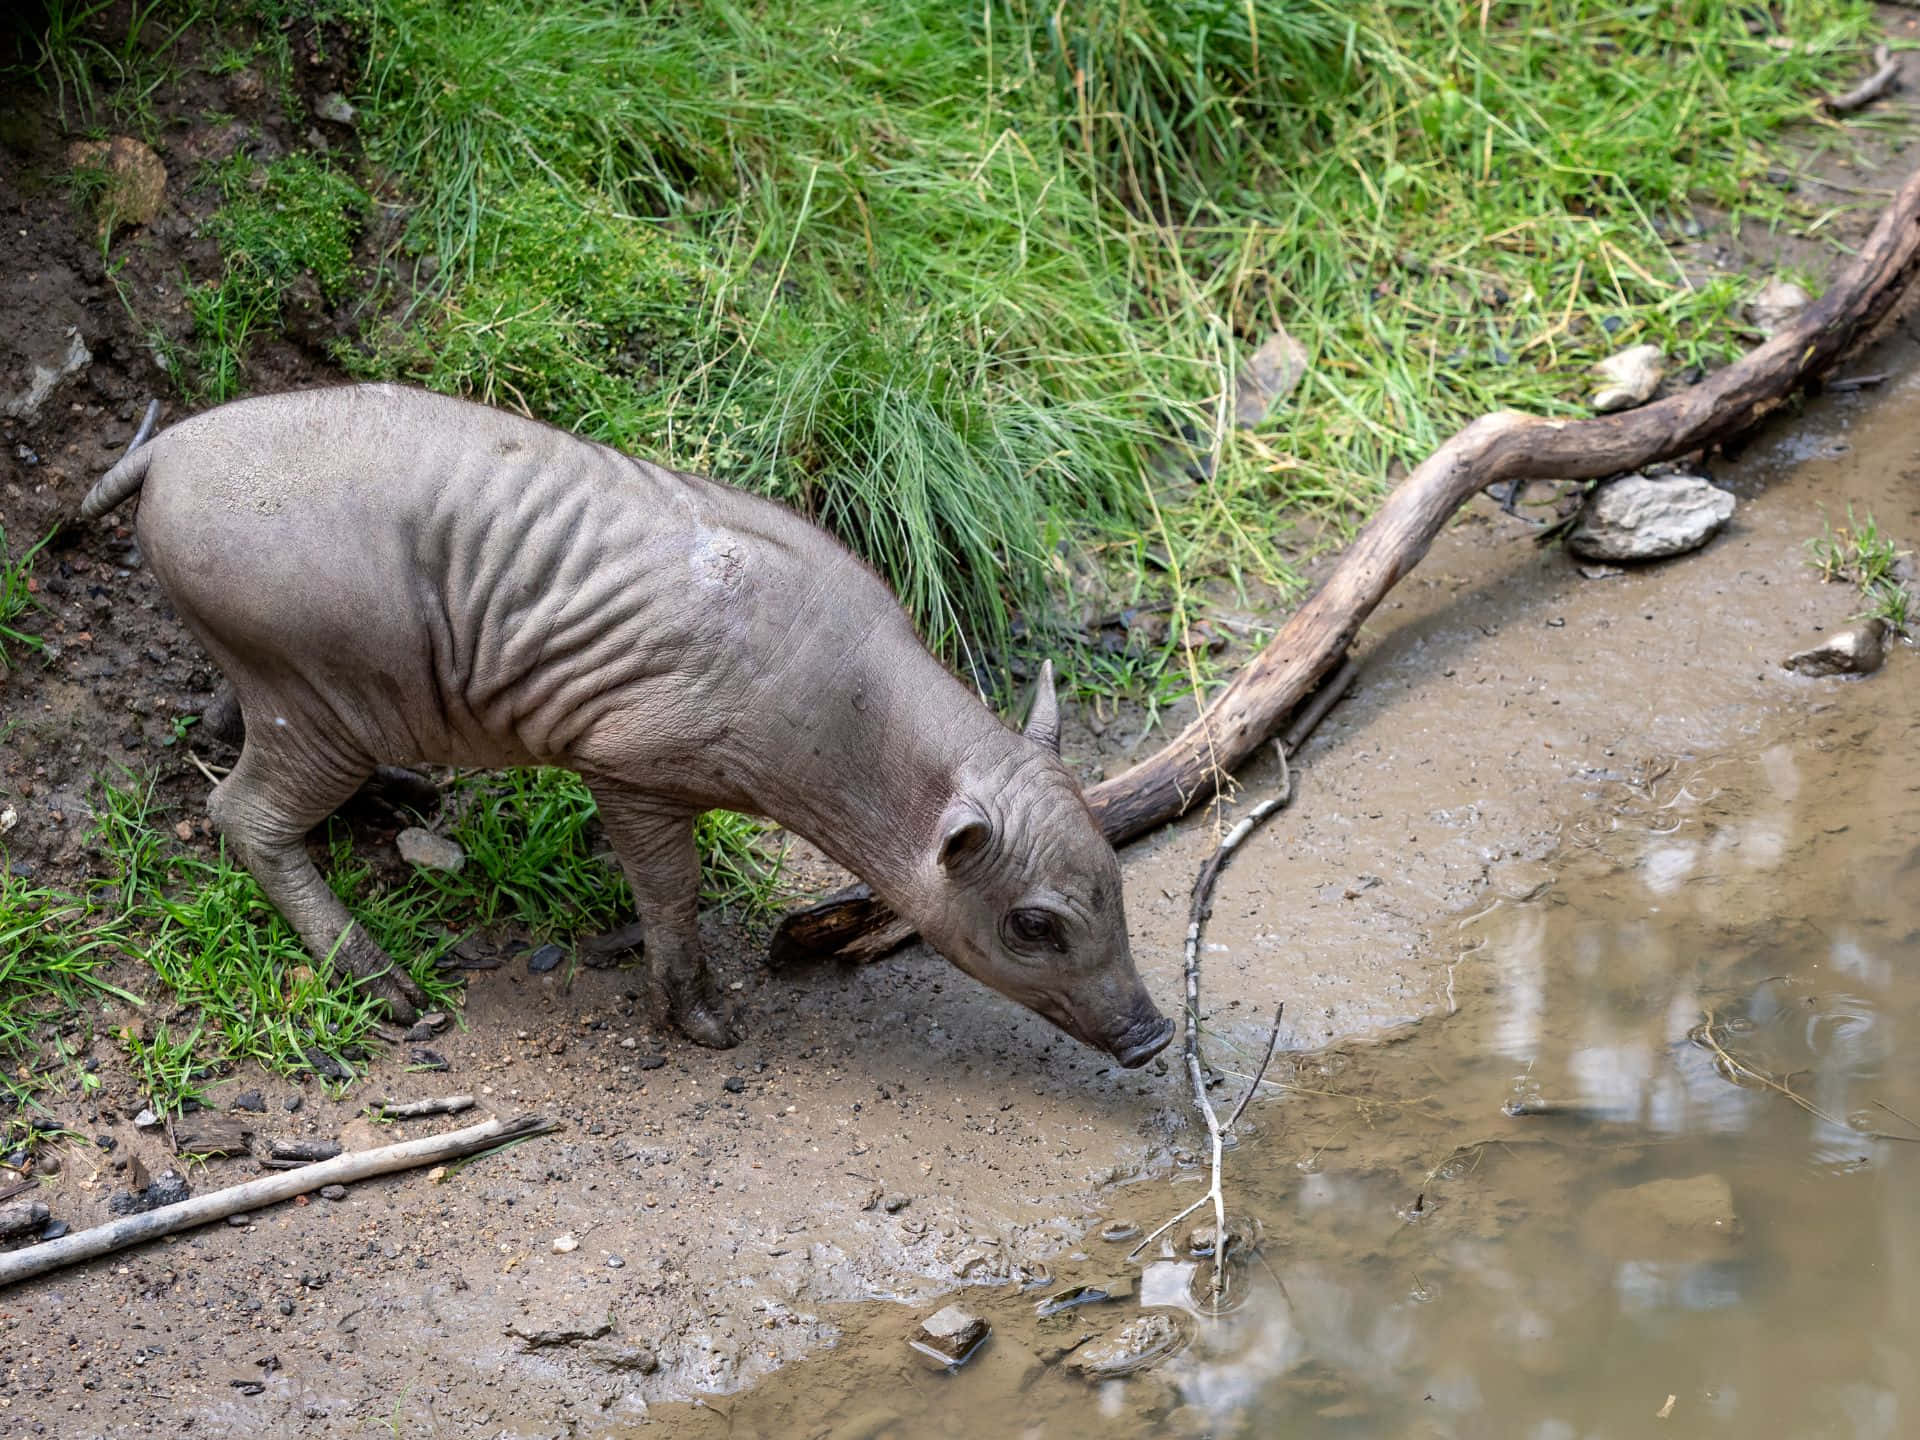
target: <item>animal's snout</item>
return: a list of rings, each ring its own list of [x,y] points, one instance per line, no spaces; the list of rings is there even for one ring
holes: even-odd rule
[[[1144,1065],[1168,1045],[1176,1029],[1173,1020],[1155,1012],[1143,1018],[1130,1027],[1107,1048],[1123,1067],[1131,1069]]]

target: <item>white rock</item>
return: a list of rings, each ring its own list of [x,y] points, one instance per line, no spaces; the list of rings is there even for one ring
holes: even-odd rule
[[[1590,494],[1566,541],[1568,550],[1580,558],[1602,562],[1643,561],[1681,554],[1701,546],[1724,526],[1734,513],[1736,497],[1696,475],[1647,476],[1634,474],[1604,484]]]
[[[26,388],[0,400],[0,415],[29,421],[36,417],[62,381],[86,368],[93,358],[76,327],[67,327],[63,335],[30,362]]]
[[[911,1343],[917,1348],[948,1364],[957,1364],[965,1360],[990,1332],[987,1323],[957,1305],[950,1305],[924,1320]]]
[[[1789,322],[1810,303],[1811,298],[1806,290],[1798,284],[1776,276],[1770,280],[1745,303],[1749,321],[1763,334],[1770,337]]]
[[[144,1108],[134,1117],[133,1124],[138,1129],[148,1129],[158,1127],[161,1123],[161,1117],[150,1108]]]
[[[456,842],[419,827],[410,827],[401,831],[396,839],[396,848],[403,859],[418,868],[458,873],[464,865],[466,857],[463,849]]]
[[[1634,407],[1651,398],[1665,373],[1665,358],[1658,345],[1644,344],[1616,353],[1593,366],[1593,374],[1605,383],[1594,392],[1590,402],[1596,411],[1606,413]]]
[[[1846,674],[1869,674],[1879,669],[1885,658],[1885,642],[1889,626],[1877,616],[1835,633],[1820,644],[1792,655],[1782,663],[1786,669],[1810,676],[1830,676]]]
[[[317,117],[348,126],[354,125],[357,117],[357,109],[339,92],[329,92],[320,96],[314,107],[314,112]]]
[[[12,804],[7,804],[0,812],[0,834],[5,834],[17,826],[19,818],[17,810]]]
[[[573,1252],[579,1248],[579,1240],[569,1232],[555,1238],[552,1242],[552,1248],[555,1253],[565,1254]]]

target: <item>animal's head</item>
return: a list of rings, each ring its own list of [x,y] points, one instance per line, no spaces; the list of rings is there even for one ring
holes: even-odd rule
[[[1006,736],[1006,753],[989,758],[957,790],[942,813],[926,865],[926,893],[934,900],[921,931],[958,967],[1130,1068],[1145,1064],[1171,1040],[1174,1024],[1158,1011],[1138,976],[1130,953],[1120,869],[1112,847],[1103,837],[1072,775],[1059,760],[1059,717],[1050,663],[1044,669],[1024,734]]]

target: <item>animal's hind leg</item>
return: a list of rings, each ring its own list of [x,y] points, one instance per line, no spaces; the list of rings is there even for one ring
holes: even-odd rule
[[[381,765],[374,768],[370,777],[360,788],[364,793],[425,815],[437,808],[441,797],[437,786],[426,775],[405,766]],[[200,715],[199,734],[236,747],[243,746],[246,734],[242,712],[233,685],[224,682]]]
[[[426,999],[416,983],[356,924],[304,852],[305,834],[351,796],[375,767],[266,745],[250,735],[231,774],[214,787],[209,814],[236,855],[315,958],[331,958],[388,1005],[394,1021],[410,1022]]]

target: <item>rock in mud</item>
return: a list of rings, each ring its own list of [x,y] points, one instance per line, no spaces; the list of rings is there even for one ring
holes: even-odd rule
[[[1597,363],[1592,373],[1603,382],[1593,393],[1590,403],[1597,412],[1608,413],[1636,407],[1652,397],[1665,373],[1665,358],[1658,345],[1644,344],[1619,352]]]
[[[566,950],[558,944],[547,943],[528,953],[526,963],[528,974],[541,974],[550,972],[557,968],[565,958]]]
[[[318,118],[346,126],[354,125],[357,118],[357,109],[339,92],[327,92],[319,97],[314,106],[314,113]]]
[[[573,1317],[556,1318],[515,1320],[507,1326],[508,1333],[519,1339],[524,1350],[531,1350],[578,1344],[599,1339],[609,1334],[613,1327],[609,1318],[588,1319]]]
[[[61,382],[87,368],[93,357],[76,327],[68,326],[41,341],[23,346],[25,365],[24,385],[0,398],[0,413],[11,418],[30,421],[36,418]]]
[[[175,1172],[167,1171],[137,1192],[120,1192],[109,1198],[109,1211],[116,1216],[134,1215],[181,1202],[189,1198],[191,1191],[186,1181]]]
[[[132,1121],[136,1129],[144,1130],[158,1128],[162,1123],[162,1118],[150,1108],[143,1108],[135,1116]]]
[[[1071,1369],[1091,1378],[1121,1375],[1143,1368],[1170,1353],[1179,1338],[1179,1329],[1167,1315],[1149,1312],[1129,1321],[1112,1334],[1079,1347],[1067,1356],[1065,1363]]]
[[[1887,623],[1879,618],[1870,619],[1835,633],[1820,644],[1792,655],[1782,662],[1785,669],[1809,676],[1822,677],[1849,674],[1869,674],[1879,669],[1885,659],[1885,643],[1888,631]]]
[[[1735,510],[1735,496],[1696,475],[1631,475],[1604,484],[1591,492],[1565,543],[1570,552],[1585,559],[1606,562],[1654,560],[1685,553],[1701,546],[1725,525]]]
[[[50,1213],[46,1205],[38,1201],[18,1201],[0,1206],[0,1239],[11,1238],[39,1230],[48,1222]]]
[[[463,868],[466,857],[463,848],[456,842],[419,827],[408,827],[400,832],[396,839],[396,847],[403,860],[417,868],[456,874]]]
[[[1807,291],[1797,283],[1774,276],[1746,302],[1748,321],[1765,336],[1770,337],[1787,324],[1810,303],[1811,298]]]
[[[117,136],[105,141],[79,141],[69,147],[68,160],[74,170],[97,178],[91,201],[101,239],[109,238],[114,227],[147,226],[159,212],[165,200],[167,177],[164,163],[152,148],[132,137]]]
[[[949,1305],[924,1321],[910,1343],[916,1348],[948,1364],[962,1364],[990,1333],[987,1323],[956,1305]]]
[[[589,1345],[585,1353],[594,1362],[611,1369],[652,1375],[658,1368],[657,1352],[647,1346],[610,1341]]]
[[[1741,1227],[1727,1180],[1715,1173],[1683,1179],[1664,1179],[1616,1190],[1598,1199],[1587,1212],[1583,1231],[1589,1245],[1600,1253],[1618,1259],[1705,1261],[1725,1257],[1739,1240]]]

